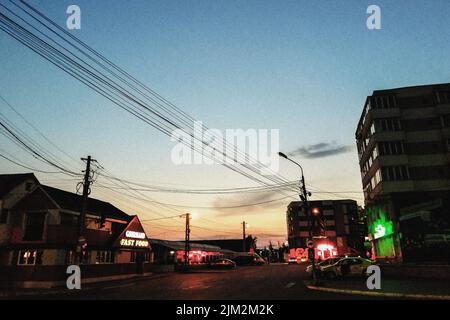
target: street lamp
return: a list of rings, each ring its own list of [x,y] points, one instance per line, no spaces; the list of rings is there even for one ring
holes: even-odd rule
[[[308,243],[312,243],[311,248],[307,248],[309,253],[311,249],[313,253],[310,258],[312,265],[312,277],[315,282],[316,278],[315,254],[315,250],[313,244],[313,230],[314,222],[309,206],[308,200],[308,196],[311,196],[311,193],[306,191],[306,187],[304,175],[302,166],[297,162],[289,158],[286,154],[280,152],[277,154],[281,157],[286,159],[295,164],[300,168],[301,172],[301,188],[300,199],[304,202],[305,211],[308,217],[309,239]]]

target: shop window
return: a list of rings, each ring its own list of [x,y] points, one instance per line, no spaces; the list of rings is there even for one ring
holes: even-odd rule
[[[34,212],[32,213],[27,213],[25,217],[25,230],[23,240],[28,241],[38,241],[43,239],[43,235],[46,212]]]
[[[22,250],[20,251],[19,252],[17,265],[41,265],[42,263],[42,256],[43,252],[40,250]]]
[[[114,263],[114,253],[111,251],[107,250],[103,250],[101,251],[97,251],[96,262],[97,263],[99,264],[104,263]]]

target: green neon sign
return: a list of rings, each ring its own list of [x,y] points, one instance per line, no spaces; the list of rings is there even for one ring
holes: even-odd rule
[[[374,239],[376,239],[393,234],[393,225],[391,221],[386,221],[383,219],[382,221],[381,219],[374,222],[374,229],[373,231]]]
[[[370,219],[369,222],[369,227],[370,233],[374,236],[371,238],[376,239],[383,238],[383,237],[391,235],[394,233],[393,226],[393,222],[388,220],[386,212],[377,207],[373,208],[371,208],[370,213],[370,215],[375,215],[379,218],[370,222]]]

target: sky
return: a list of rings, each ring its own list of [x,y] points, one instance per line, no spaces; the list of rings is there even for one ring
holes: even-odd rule
[[[289,154],[304,167],[306,181],[314,195],[311,199],[350,198],[364,204],[354,134],[366,97],[374,90],[433,83],[448,82],[450,47],[448,17],[450,13],[450,2],[445,0],[413,1],[351,1],[175,1],[131,0],[71,1],[28,1],[59,24],[65,27],[67,6],[75,4],[81,8],[81,29],[71,32],[157,92],[213,129],[280,129],[280,151]],[[133,117],[52,65],[0,30],[0,95],[55,144],[75,159],[90,154],[114,176],[137,182],[183,188],[221,188],[255,186],[251,181],[219,165],[174,165],[169,157],[174,144],[168,137]],[[283,195],[275,193],[219,195],[146,194],[154,201],[178,205],[169,208],[97,187],[93,184],[91,196],[109,201],[130,214],[137,214],[144,220],[196,211],[199,218],[193,222],[192,239],[241,237],[241,221],[249,222],[248,233],[258,237],[258,245],[286,240],[286,208],[291,198],[260,205],[231,209],[218,208],[278,199]],[[145,227],[150,236],[165,239],[182,239],[184,230],[181,218],[145,222]],[[51,146],[0,100],[0,111],[20,128],[56,152]],[[77,182],[61,175],[36,174],[44,183],[74,192]],[[41,164],[1,136],[0,150],[16,156],[26,164],[44,168]],[[381,9],[381,30],[370,30],[366,27],[367,7],[376,3]],[[280,159],[280,173],[289,180],[299,179],[298,167]],[[0,173],[29,172],[0,158]],[[82,163],[67,159],[74,171],[82,171]],[[317,193],[318,189],[339,194]]]

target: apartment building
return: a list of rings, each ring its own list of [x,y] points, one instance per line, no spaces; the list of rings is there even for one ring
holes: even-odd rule
[[[450,206],[450,84],[437,84],[375,91],[367,98],[356,131],[356,138],[362,182],[364,192],[369,234],[373,247],[374,255],[379,258],[386,258],[401,261],[449,260]]]
[[[319,201],[309,201],[310,210],[313,223],[309,220],[309,216],[302,201],[293,201],[288,205],[287,211],[288,240],[290,251],[290,257],[296,257],[302,259],[307,258],[307,242],[309,238],[309,230],[311,229],[314,240],[314,245],[316,249],[316,259],[325,259],[331,256],[349,254],[360,254],[364,255],[364,238],[367,232],[364,224],[359,218],[357,202],[353,200],[321,200]]]

